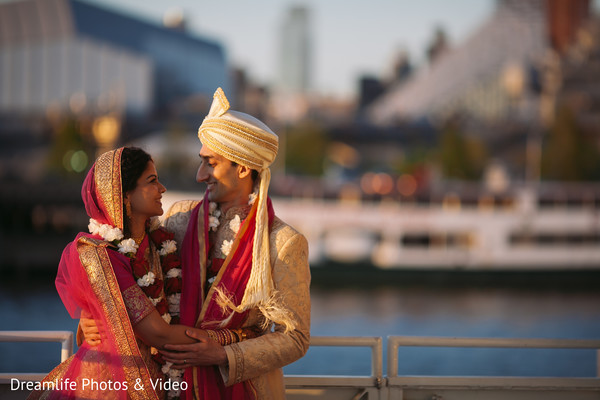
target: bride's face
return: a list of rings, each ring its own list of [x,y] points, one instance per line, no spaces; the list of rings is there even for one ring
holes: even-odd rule
[[[132,216],[138,216],[146,218],[162,215],[163,211],[161,202],[162,194],[167,190],[159,181],[157,172],[154,164],[151,160],[147,165],[145,170],[137,181],[135,189],[127,193],[127,198],[130,200]]]

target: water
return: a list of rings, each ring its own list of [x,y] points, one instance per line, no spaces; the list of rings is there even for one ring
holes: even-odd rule
[[[388,335],[465,337],[600,339],[600,291],[591,289],[575,290],[468,286],[459,288],[422,285],[417,286],[388,284],[381,286],[370,284],[361,287],[330,287],[314,285],[311,292],[312,308],[312,336],[379,336],[384,338],[384,369],[386,364],[385,355],[385,340]],[[525,376],[596,376],[596,353],[589,350],[465,349],[433,348],[407,348],[399,351],[399,373],[407,375],[502,375]],[[76,330],[76,322],[70,319],[51,283],[35,284],[0,284],[0,330]],[[370,348],[335,348],[313,347],[304,358],[284,369],[289,374],[370,375]],[[0,372],[47,372],[59,362],[60,345],[47,343],[0,343]]]
[[[313,290],[312,335],[380,336],[384,338],[384,370],[386,365],[385,339],[389,335],[463,337],[600,339],[600,292],[591,290],[579,292],[570,291],[493,288],[452,288],[402,287],[366,288],[360,289]],[[419,348],[406,348],[399,351],[399,375],[501,375],[524,376],[596,376],[596,353],[590,350],[474,349]],[[370,374],[369,350],[361,350],[366,362],[359,362],[356,349],[330,349],[312,348],[304,359],[286,368],[286,373],[300,374],[307,372],[321,374]],[[335,360],[325,364],[322,360]]]

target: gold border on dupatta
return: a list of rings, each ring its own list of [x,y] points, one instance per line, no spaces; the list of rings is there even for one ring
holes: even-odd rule
[[[45,378],[40,381],[40,384],[51,382],[54,382],[57,386],[59,380],[62,380],[66,372],[69,368],[76,355],[71,355],[67,360],[60,364],[49,373]],[[42,390],[44,389],[36,390],[35,389],[28,395],[27,400],[44,400],[48,398],[53,394],[53,390]]]
[[[119,229],[123,229],[123,200],[121,176],[121,159],[123,147],[115,150],[107,152],[101,155],[96,162],[94,172],[95,183],[103,205],[106,209],[112,224]]]
[[[127,392],[130,398],[142,400],[150,398],[156,400],[160,399],[152,388],[151,376],[139,350],[133,330],[125,306],[116,277],[114,273],[106,247],[106,243],[97,240],[81,237],[77,244],[77,248],[81,262],[85,269],[94,293],[97,297],[110,326],[106,327],[114,334],[126,379],[129,383]],[[136,387],[140,388],[139,381],[145,390],[137,390]]]

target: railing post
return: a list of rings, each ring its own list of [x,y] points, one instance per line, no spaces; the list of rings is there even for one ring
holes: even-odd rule
[[[391,336],[388,336],[388,348],[387,353],[388,364],[387,373],[388,377],[398,377],[398,343],[395,337]]]
[[[73,353],[74,349],[74,345],[73,334],[71,333],[70,335],[66,335],[61,342],[61,362],[63,362],[67,360]]]
[[[596,361],[597,367],[596,369],[597,371],[596,375],[599,379],[600,377],[600,349],[598,349],[596,353]]]
[[[372,348],[372,375],[376,377],[377,387],[380,388],[383,380],[383,370],[382,337],[375,337],[375,344]]]

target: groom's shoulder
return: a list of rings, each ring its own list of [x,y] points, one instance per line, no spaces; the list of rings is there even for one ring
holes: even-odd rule
[[[296,229],[276,216],[271,224],[269,238],[271,245],[274,245],[275,248],[279,249],[292,238],[300,238],[305,241],[304,235]]]
[[[186,231],[193,209],[201,202],[198,200],[182,200],[174,203],[165,214],[162,219],[162,224],[164,228],[174,233],[176,241],[181,244]]]
[[[181,200],[174,203],[164,215],[164,219],[170,218],[176,216],[180,214],[190,213],[200,202],[200,200]]]

